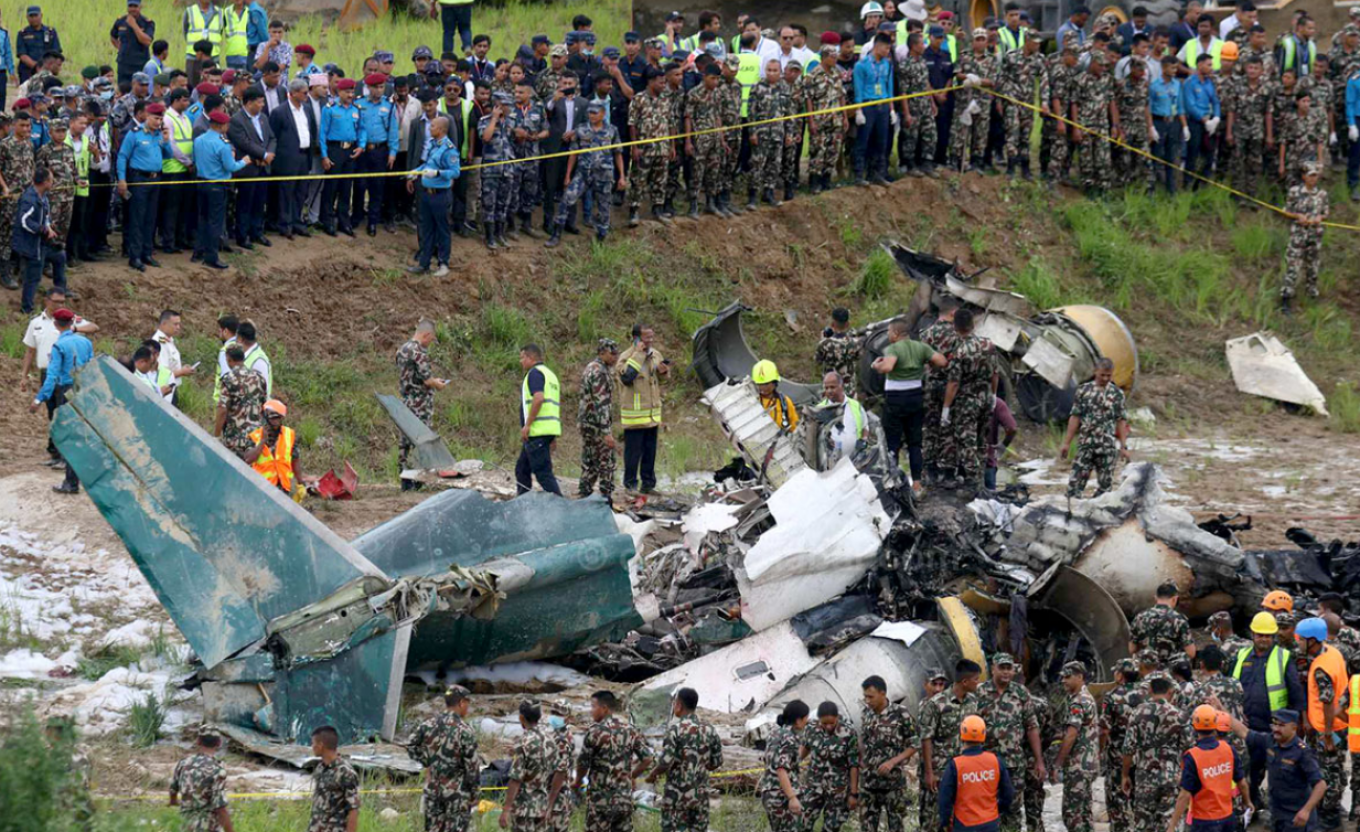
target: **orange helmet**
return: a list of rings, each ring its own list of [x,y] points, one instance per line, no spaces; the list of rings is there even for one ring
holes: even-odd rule
[[[1278,612],[1282,611],[1287,612],[1292,612],[1294,605],[1292,596],[1286,592],[1279,590],[1275,590],[1268,593],[1264,598],[1262,602],[1262,607],[1267,610]]]
[[[1218,718],[1218,711],[1209,705],[1205,704],[1195,708],[1192,714],[1192,728],[1197,731],[1203,730],[1212,731],[1217,730]]]
[[[986,725],[984,721],[980,716],[972,715],[963,719],[960,725],[960,740],[966,742],[984,742],[986,738]]]
[[[1232,731],[1232,717],[1226,712],[1222,711],[1218,711],[1216,715],[1216,730],[1221,733],[1228,733]]]

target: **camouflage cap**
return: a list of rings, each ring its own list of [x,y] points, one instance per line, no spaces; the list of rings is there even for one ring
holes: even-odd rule
[[[564,44],[558,44],[551,47],[549,51],[550,57],[566,57],[568,54],[568,47]]]
[[[1143,666],[1160,667],[1162,664],[1161,658],[1155,649],[1148,648],[1139,651],[1134,657],[1139,664]]]
[[[544,708],[541,700],[535,697],[527,696],[520,701],[520,707]]]
[[[1354,23],[1350,23],[1342,28],[1341,33],[1343,36],[1354,35],[1360,35],[1360,26],[1358,26]],[[1350,10],[1353,14],[1360,10],[1360,7],[1354,7]]]
[[[1012,655],[1008,653],[1002,652],[994,655],[992,659],[992,665],[998,667],[1009,666],[1013,667],[1016,663]]]
[[[1208,620],[1208,625],[1213,626],[1220,624],[1232,624],[1231,614],[1227,611],[1222,610],[1212,614]]]
[[[839,52],[840,48],[838,44],[823,44],[820,48],[820,54],[825,55],[832,54],[836,54]]]
[[[974,40],[979,39],[984,39],[988,38],[988,30],[983,27],[978,27],[973,29],[972,33],[972,37]]]
[[[943,669],[937,667],[931,668],[927,671],[927,681],[933,682],[939,680],[943,680],[948,681],[948,676]]]
[[[502,92],[493,93],[493,102],[497,104],[503,104],[510,105],[514,103],[514,97],[510,93]]]
[[[1282,628],[1286,627],[1293,628],[1297,622],[1293,613],[1289,611],[1279,611],[1274,614],[1278,626]],[[1320,172],[1320,165],[1315,162],[1309,162],[1304,165],[1315,165]]]
[[[1321,175],[1322,171],[1322,163],[1315,161],[1303,162],[1303,176],[1316,175]]]
[[[664,42],[659,38],[650,38],[645,40],[643,45],[646,48],[663,49]]]
[[[1060,674],[1062,677],[1066,677],[1079,674],[1084,678],[1088,675],[1087,667],[1080,661],[1075,660],[1067,662],[1063,665]]]
[[[740,59],[738,55],[730,54],[725,57],[725,63],[727,67],[733,70],[738,70],[740,67]]]
[[[607,352],[619,353],[619,348],[618,344],[614,339],[606,338],[599,338],[597,344],[597,352]]]
[[[801,62],[795,59],[791,59],[786,63],[785,68],[786,72],[789,69],[793,69],[801,71],[803,67]]]
[[[1113,669],[1117,672],[1128,674],[1139,672],[1139,665],[1131,658],[1126,657],[1117,661]]]
[[[468,697],[472,694],[469,689],[461,685],[453,684],[448,687],[445,692],[446,696],[460,695],[464,697]]]
[[[54,118],[49,121],[48,126],[51,131],[65,131],[69,130],[69,123],[67,119],[63,118]]]
[[[1348,13],[1350,17],[1356,19],[1360,19],[1360,7],[1354,6],[1350,8]]]
[[[133,84],[142,84],[147,85],[151,84],[151,76],[144,72],[137,72],[132,75],[131,80]]]

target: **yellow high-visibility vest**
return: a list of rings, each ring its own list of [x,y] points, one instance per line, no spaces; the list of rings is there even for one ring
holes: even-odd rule
[[[462,146],[458,148],[461,159],[465,160],[469,158],[470,139],[472,131],[471,113],[473,108],[473,102],[463,97],[460,101],[463,126],[462,139]],[[438,110],[447,116],[447,108],[446,97],[438,100]]]
[[[192,159],[193,153],[193,138],[192,125],[187,118],[181,114],[177,114],[173,109],[166,109],[165,118],[171,128],[172,140],[182,153]],[[164,160],[162,169],[164,173],[180,173],[187,170],[187,166],[172,157]]]
[[[541,362],[530,369],[538,369],[544,377],[543,401],[534,422],[529,425],[529,437],[549,436],[556,437],[562,434],[560,411],[560,384],[556,375]],[[522,383],[522,414],[524,421],[528,425],[528,417],[534,397],[529,388],[529,377],[526,373]]]
[[[250,57],[247,33],[250,16],[249,7],[244,8],[239,16],[235,15],[233,8],[228,7],[221,11],[222,46],[222,54],[223,58],[234,57]]]
[[[1200,52],[1200,42],[1197,38],[1185,44],[1186,56],[1186,65],[1193,71]],[[1210,43],[1209,52],[1212,59],[1211,66],[1214,71],[1219,71],[1221,64],[1221,51],[1223,44],[1222,40],[1215,39]]]
[[[1288,693],[1285,681],[1287,664],[1292,660],[1290,651],[1275,645],[1266,659],[1266,682],[1269,705],[1271,712],[1288,707]],[[1254,648],[1248,647],[1239,651],[1233,674],[1234,678],[1240,681],[1244,664],[1248,656],[1254,652]]]
[[[1284,56],[1281,71],[1294,69],[1296,57],[1296,36],[1288,35],[1283,40],[1283,46]],[[1311,39],[1308,44],[1309,48],[1309,67],[1311,68],[1315,62],[1316,54],[1316,44]],[[1217,59],[1213,69],[1218,70]]]
[[[1026,27],[1021,27],[1017,36],[1012,34],[1008,27],[1003,26],[998,33],[1000,42],[1006,52],[1017,50],[1024,45],[1028,31]]]
[[[189,22],[186,37],[186,57],[193,58],[195,54],[193,45],[200,40],[206,40],[213,44],[213,56],[219,55],[222,39],[222,21],[221,14],[214,8],[210,7],[211,14],[205,17],[199,5],[195,4],[185,11]]]
[[[748,114],[748,103],[751,90],[761,80],[761,62],[758,54],[751,52],[746,52],[739,55],[739,65],[736,76],[737,80],[742,86],[742,97],[740,114],[742,118],[746,118]]]

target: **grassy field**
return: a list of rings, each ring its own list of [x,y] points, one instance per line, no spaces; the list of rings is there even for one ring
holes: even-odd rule
[[[427,45],[438,55],[441,50],[442,30],[439,21],[394,10],[385,18],[362,27],[347,29],[328,23],[324,15],[307,15],[291,23],[286,38],[293,46],[306,42],[317,48],[317,63],[335,62],[351,76],[358,72],[364,59],[380,49],[394,52],[398,72],[411,71],[410,55],[417,46]],[[546,34],[556,43],[561,41],[575,14],[591,16],[597,36],[597,53],[609,44],[622,45],[622,34],[628,29],[631,4],[626,0],[583,0],[579,2],[546,4],[529,0],[510,0],[500,7],[476,4],[472,31],[492,36],[491,58],[512,57],[516,48],[536,34]],[[45,22],[58,30],[67,59],[65,74],[75,78],[83,65],[113,63],[114,53],[107,36],[112,23],[126,12],[126,0],[59,0],[45,4]],[[157,37],[169,41],[171,66],[182,66],[185,46],[182,31],[182,6],[166,0],[144,0],[143,14],[157,23]],[[12,38],[24,24],[24,3],[4,3],[0,8]]]

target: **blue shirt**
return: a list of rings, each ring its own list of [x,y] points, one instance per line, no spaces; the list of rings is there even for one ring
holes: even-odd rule
[[[157,75],[167,73],[168,69],[164,63],[153,56],[150,60],[145,63],[142,72],[153,78]]]
[[[160,131],[150,132],[142,125],[126,133],[120,147],[117,163],[118,181],[126,181],[129,166],[135,171],[146,173],[160,173],[163,161],[173,157],[169,142]]]
[[[31,139],[35,152],[51,141],[50,132],[45,119],[34,119],[31,123]]]
[[[0,70],[9,73],[14,73],[15,69],[15,62],[13,50],[9,32],[5,28],[0,28]]]
[[[323,108],[319,128],[321,147],[325,148],[328,142],[348,142],[363,146],[367,137],[361,111],[352,104],[348,106],[334,104]]]
[[[1360,75],[1353,75],[1347,82],[1345,90],[1345,106],[1347,126],[1356,124],[1356,118],[1360,116]]]
[[[193,153],[194,165],[199,178],[209,180],[229,180],[233,174],[250,164],[248,159],[236,160],[231,146],[226,137],[214,130],[209,130],[193,140]]]
[[[399,120],[390,101],[382,99],[375,103],[370,99],[366,98],[356,103],[361,115],[361,122],[364,136],[363,145],[366,148],[371,145],[387,143],[390,159],[395,159],[399,146]]]
[[[1314,754],[1297,735],[1289,744],[1282,746],[1275,742],[1270,731],[1249,731],[1246,740],[1247,750],[1253,759],[1265,759],[1267,763],[1270,808],[1273,816],[1287,822],[1305,805],[1313,787],[1324,779]]]
[[[1181,98],[1182,110],[1190,121],[1200,122],[1209,117],[1221,117],[1220,103],[1213,78],[1203,79],[1196,73],[1183,82]]]
[[[1080,46],[1084,44],[1086,39],[1086,34],[1083,29],[1079,27],[1069,20],[1060,26],[1056,33],[1056,43],[1059,50],[1066,44],[1065,39],[1069,32],[1076,32],[1076,45]]]
[[[438,172],[436,176],[428,177],[422,176],[420,180],[426,189],[442,190],[451,188],[454,179],[458,177],[460,172],[460,164],[458,151],[446,136],[438,140],[427,144],[425,158],[419,170],[434,170]]]
[[[45,402],[53,395],[56,386],[68,386],[72,384],[74,371],[83,366],[93,357],[93,346],[89,339],[70,328],[59,336],[52,348],[43,386],[35,398],[35,402]]]
[[[1182,112],[1181,107],[1182,83],[1179,79],[1173,78],[1168,80],[1164,77],[1151,82],[1149,94],[1150,98],[1150,111],[1155,118],[1170,118],[1180,116]]]
[[[856,64],[853,72],[855,103],[881,100],[891,97],[891,82],[893,74],[893,61],[889,58],[879,59],[870,53],[861,57]]]
[[[268,14],[258,2],[251,2],[248,7],[249,12],[247,28],[247,39],[249,51],[253,55],[257,45],[268,40]]]

